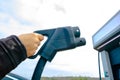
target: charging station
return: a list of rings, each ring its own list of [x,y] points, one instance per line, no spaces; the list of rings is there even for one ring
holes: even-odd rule
[[[94,49],[98,51],[101,56],[103,67],[104,72],[105,80],[120,80],[120,9],[107,23],[92,36],[93,44]]]

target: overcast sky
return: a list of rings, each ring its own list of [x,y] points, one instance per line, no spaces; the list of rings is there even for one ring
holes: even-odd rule
[[[52,62],[47,64],[43,73],[43,76],[68,76],[66,75],[73,76],[85,76],[98,77],[98,70],[97,55],[97,51],[94,50],[92,44],[92,35],[106,23],[119,9],[120,11],[120,0],[0,0],[0,38],[2,38],[13,34],[18,35],[24,33],[32,32],[36,30],[61,27],[66,26],[79,26],[81,33],[81,37],[85,37],[85,38],[87,42],[86,46],[79,47],[68,51],[60,52],[56,55]],[[26,70],[29,72],[27,73],[23,71],[23,73],[21,72],[24,76],[24,74],[32,75],[31,72],[34,67],[33,66],[37,60],[27,60],[20,66],[19,66],[17,70],[14,71],[19,72],[21,68],[22,69]]]

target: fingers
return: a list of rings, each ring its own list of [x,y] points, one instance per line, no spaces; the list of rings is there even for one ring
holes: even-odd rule
[[[34,33],[36,36],[36,40],[35,40],[38,47],[40,44],[40,43],[44,38],[44,36],[40,34],[36,33]]]
[[[30,48],[32,49],[29,49],[30,53],[29,51],[29,56],[31,56],[35,53],[39,46],[41,42],[44,38],[44,36],[40,34],[36,33],[32,33],[34,34],[36,38],[34,38],[33,42],[35,43],[31,46],[34,46]]]
[[[32,45],[35,47],[28,48],[29,52],[28,51],[29,56],[27,57],[34,55],[34,54],[38,48],[38,45],[36,44]]]
[[[18,37],[25,47],[27,52],[27,55],[28,57],[34,55],[35,52],[39,46],[41,41],[44,39],[44,36],[40,34],[34,33],[26,33],[28,34],[23,34],[18,36]]]

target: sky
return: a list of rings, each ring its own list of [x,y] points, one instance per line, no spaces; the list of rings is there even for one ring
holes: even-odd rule
[[[56,28],[66,26],[79,26],[81,34],[82,35],[80,36],[85,38],[87,42],[85,46],[75,48],[75,49],[59,52],[57,54],[50,64],[49,61],[46,66],[42,76],[83,76],[98,77],[98,68],[97,53],[98,52],[93,49],[92,40],[92,35],[98,30],[116,13],[120,10],[120,0],[0,0],[0,38],[2,38],[6,37],[10,35],[18,35],[24,33],[28,33],[36,31],[34,30],[39,30],[52,28]],[[39,57],[38,58],[34,60],[30,60],[28,59],[26,60],[16,69],[13,72],[24,76],[25,74],[28,78],[31,76],[35,66]],[[25,72],[27,71],[28,73]]]

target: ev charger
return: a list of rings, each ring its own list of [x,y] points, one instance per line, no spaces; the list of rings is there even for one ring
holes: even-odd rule
[[[105,80],[120,80],[120,9],[107,23],[92,36],[93,44],[94,49],[98,51],[101,56],[103,66],[105,78]]]
[[[115,41],[110,39],[114,39],[115,37],[115,39],[119,37],[120,31],[120,11],[115,15],[104,25],[103,26],[103,27],[96,32],[92,37],[93,41],[93,45],[94,49],[99,50],[97,51],[101,51],[105,49],[102,47],[104,47],[113,41]]]

